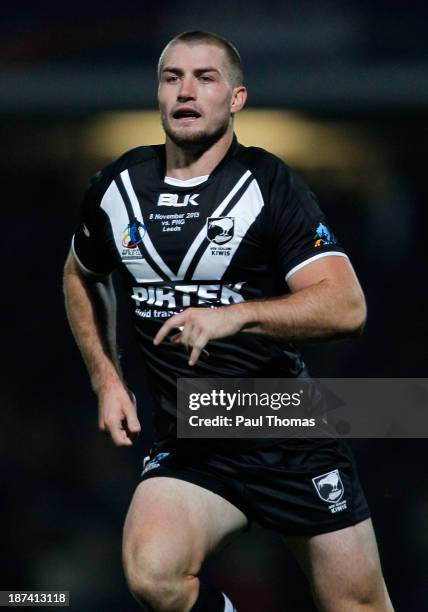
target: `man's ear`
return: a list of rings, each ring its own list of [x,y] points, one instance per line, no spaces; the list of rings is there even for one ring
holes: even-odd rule
[[[246,88],[243,86],[234,87],[231,102],[231,113],[233,114],[239,112],[245,105],[248,96]]]

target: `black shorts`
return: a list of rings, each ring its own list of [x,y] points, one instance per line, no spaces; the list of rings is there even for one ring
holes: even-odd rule
[[[228,440],[218,449],[210,448],[210,441],[169,439],[155,445],[145,463],[141,479],[165,476],[188,481],[212,491],[229,501],[246,515],[250,523],[255,521],[265,528],[271,529],[285,535],[314,535],[329,532],[353,525],[369,517],[370,512],[358,478],[356,467],[350,448],[344,440],[328,439],[289,439],[271,440],[271,445],[237,452],[235,440]]]

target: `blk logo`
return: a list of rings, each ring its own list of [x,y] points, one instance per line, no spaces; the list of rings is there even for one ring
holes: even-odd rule
[[[196,206],[200,203],[195,200],[201,194],[191,194],[183,195],[180,202],[180,196],[176,194],[168,193],[161,193],[157,202],[158,206],[182,207],[186,207],[188,204]]]

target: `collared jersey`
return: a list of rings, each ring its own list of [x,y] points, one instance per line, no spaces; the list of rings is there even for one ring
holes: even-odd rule
[[[161,145],[139,147],[127,152],[96,175],[85,196],[80,222],[73,238],[74,255],[81,266],[88,273],[108,274],[117,269],[123,276],[132,308],[137,336],[156,390],[174,403],[176,398],[176,379],[182,377],[297,377],[304,367],[300,355],[291,344],[245,332],[208,343],[209,356],[202,355],[195,367],[188,366],[188,356],[183,347],[174,345],[167,339],[158,347],[153,346],[153,338],[168,317],[188,307],[218,307],[254,299],[271,298],[289,293],[287,281],[294,272],[316,259],[331,255],[346,256],[329,226],[315,196],[297,175],[280,159],[260,148],[242,146],[234,139],[228,153],[207,179],[197,184],[176,185],[165,181],[165,148]]]

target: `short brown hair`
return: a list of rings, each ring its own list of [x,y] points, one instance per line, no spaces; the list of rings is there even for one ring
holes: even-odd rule
[[[174,45],[178,43],[185,43],[190,45],[203,43],[215,45],[223,49],[226,55],[229,66],[229,75],[232,86],[235,87],[243,84],[243,73],[241,59],[239,53],[234,45],[225,39],[213,33],[204,31],[187,31],[180,34],[173,38],[164,48],[160,56],[158,66],[158,78],[160,80],[164,56],[167,50]]]

